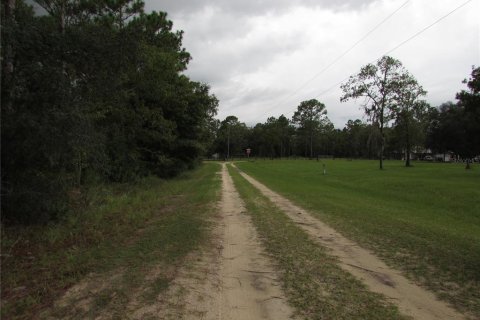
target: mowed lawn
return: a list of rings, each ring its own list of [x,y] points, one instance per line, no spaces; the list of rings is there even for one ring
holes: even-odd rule
[[[333,160],[314,161],[304,160],[285,160],[238,162],[237,167],[307,209],[348,237],[373,250],[389,264],[401,269],[412,279],[436,292],[440,298],[450,301],[459,309],[480,318],[480,165],[474,165],[472,170],[465,170],[463,164],[415,162],[413,168],[405,168],[401,161],[386,161],[384,171],[378,170],[378,161],[348,160]],[[323,163],[328,173],[323,176]]]

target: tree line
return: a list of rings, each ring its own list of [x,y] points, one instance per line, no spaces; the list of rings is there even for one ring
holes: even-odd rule
[[[42,223],[60,218],[70,207],[73,193],[82,193],[90,185],[101,182],[128,182],[147,175],[170,177],[198,164],[214,137],[211,129],[219,102],[206,84],[193,81],[183,74],[191,58],[189,53],[182,47],[182,32],[172,31],[172,23],[164,12],[144,13],[144,2],[137,0],[97,0],[93,1],[49,0],[35,0],[36,4],[45,10],[43,14],[35,14],[34,9],[21,0],[2,1],[2,84],[2,117],[1,136],[2,152],[1,171],[2,223]]]
[[[235,156],[243,156],[246,148],[251,148],[252,156],[273,158],[297,156],[311,158],[322,156],[353,158],[378,159],[380,168],[383,169],[383,158],[404,159],[406,166],[411,166],[410,155],[414,153],[424,154],[429,150],[434,153],[452,153],[463,159],[470,159],[480,154],[480,67],[473,68],[469,79],[463,81],[468,87],[455,95],[456,103],[450,102],[434,107],[421,98],[427,93],[416,79],[403,66],[399,60],[386,56],[374,63],[366,65],[356,74],[351,76],[341,87],[343,94],[340,100],[346,102],[352,99],[361,99],[366,121],[358,119],[348,121],[342,129],[335,128],[327,116],[327,110],[324,104],[315,99],[300,102],[291,120],[284,116],[268,118],[266,122],[249,127],[233,115],[222,121],[217,121],[216,137],[209,154],[217,154],[222,157]]]
[[[247,148],[252,149],[252,156],[275,158],[297,156],[312,158],[319,156],[380,159],[380,168],[384,157],[397,157],[404,153],[409,166],[408,149],[429,148],[436,152],[453,152],[465,158],[480,154],[479,68],[473,69],[466,89],[456,94],[457,103],[448,102],[437,108],[429,106],[422,98],[426,93],[413,76],[394,58],[384,57],[374,64],[368,64],[343,84],[341,102],[361,98],[367,121],[349,120],[343,129],[336,129],[328,118],[326,106],[315,98],[301,102],[290,120],[283,115],[249,127],[233,115],[221,121],[215,118],[219,103],[207,84],[192,81],[184,73],[192,56],[182,47],[182,31],[173,31],[173,24],[164,12],[144,13],[144,2],[137,0],[34,0],[44,13],[39,14],[22,0],[7,0],[2,2],[1,21],[2,66],[1,79],[1,195],[2,225],[40,223],[61,219],[91,186],[101,183],[130,182],[149,175],[169,178],[194,167],[206,156],[217,154],[223,158],[244,155]]]

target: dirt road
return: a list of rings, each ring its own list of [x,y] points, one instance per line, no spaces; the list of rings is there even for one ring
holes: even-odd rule
[[[145,272],[143,284],[147,285],[162,276],[170,275],[173,280],[164,293],[160,289],[154,299],[147,304],[143,298],[150,288],[141,286],[133,291],[118,290],[128,274],[121,269],[106,275],[93,275],[71,288],[57,304],[57,312],[46,314],[44,318],[53,319],[63,318],[78,319],[89,317],[99,319],[111,319],[120,314],[129,319],[237,319],[274,319],[278,320],[292,319],[294,311],[288,304],[279,282],[276,269],[267,255],[240,197],[226,168],[226,164],[222,164],[221,176],[222,182],[222,196],[211,222],[211,230],[208,242],[189,254],[179,265],[171,265],[167,271],[162,265]],[[364,282],[371,291],[383,294],[399,307],[400,312],[415,319],[465,319],[462,315],[440,301],[430,292],[416,285],[404,277],[400,272],[389,267],[369,251],[360,247],[291,202],[244,173],[239,173],[269,199],[321,246],[330,249],[332,254],[339,258],[340,266]]]
[[[183,259],[179,261],[180,265],[160,263],[156,266],[142,269],[142,273],[137,275],[140,286],[130,289],[123,284],[128,283],[129,276],[126,269],[119,269],[107,273],[92,274],[76,285],[69,289],[61,299],[55,303],[55,308],[44,313],[43,318],[50,319],[82,319],[86,318],[105,319],[125,318],[130,319],[219,319],[227,320],[270,319],[274,320],[292,319],[293,310],[289,306],[279,284],[274,267],[264,251],[255,229],[234,186],[224,163],[220,173],[222,181],[222,197],[215,214],[211,216],[209,240],[201,244],[197,250],[191,252]],[[157,279],[173,279],[166,290],[162,291],[163,282]],[[156,292],[154,296],[149,297],[152,292]]]
[[[430,292],[416,285],[407,279],[397,270],[391,268],[369,251],[343,236],[287,199],[274,192],[259,182],[243,172],[239,173],[290,217],[296,223],[321,245],[330,249],[333,255],[339,258],[341,267],[363,281],[372,291],[383,294],[396,304],[401,312],[416,319],[428,320],[441,319],[464,319],[464,317],[446,304],[440,301]]]
[[[225,225],[222,258],[222,263],[220,274],[223,284],[221,289],[222,295],[222,302],[220,312],[220,319],[289,319],[291,311],[276,279],[271,262],[266,257],[255,230],[248,215],[246,215],[243,203],[234,187],[233,182],[224,165],[222,167],[223,191],[221,209]]]
[[[231,320],[266,319],[273,319],[277,320],[290,319],[294,311],[286,304],[286,299],[277,280],[273,265],[266,255],[249,217],[245,211],[244,204],[234,186],[224,163],[221,170],[222,183],[222,199],[219,206],[220,216],[217,226],[213,232],[218,251],[203,255],[190,272],[181,272],[172,291],[178,291],[178,287],[187,289],[182,303],[181,312],[175,317],[186,319],[227,319]],[[174,298],[174,293],[169,295]]]

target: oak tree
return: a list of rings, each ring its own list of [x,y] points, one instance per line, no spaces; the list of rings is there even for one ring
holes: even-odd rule
[[[394,108],[396,105],[399,86],[399,79],[405,72],[400,61],[388,56],[383,56],[374,64],[368,64],[360,69],[359,73],[350,77],[347,82],[340,85],[344,95],[340,99],[341,103],[353,99],[364,98],[362,105],[369,120],[378,130],[380,135],[379,166],[383,170],[383,163],[385,143],[384,127],[395,117]]]

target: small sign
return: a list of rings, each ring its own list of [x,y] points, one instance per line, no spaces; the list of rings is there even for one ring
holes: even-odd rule
[[[251,153],[251,149],[249,148],[247,148],[246,151],[247,156],[249,157],[250,153]]]

